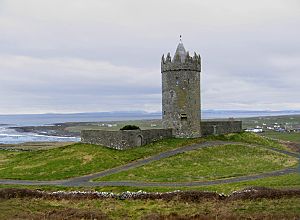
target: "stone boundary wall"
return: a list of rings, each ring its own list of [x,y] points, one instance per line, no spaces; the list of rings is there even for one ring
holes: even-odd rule
[[[202,136],[213,135],[226,134],[231,133],[235,133],[242,132],[242,121],[226,120],[228,121],[201,121],[201,132]]]
[[[148,144],[161,139],[175,137],[172,133],[172,129],[149,129],[145,130],[119,130],[115,131],[95,130],[85,130],[81,131],[81,142],[86,143],[106,146],[107,147],[116,149],[123,150],[143,145]],[[214,135],[233,133],[237,133],[242,131],[242,121],[233,121],[231,120],[223,121],[201,121],[201,136]]]
[[[94,130],[85,130],[81,131],[81,142],[85,143],[101,145],[111,148],[117,149],[119,150],[123,150],[147,144],[161,139],[168,138],[172,138],[172,129],[149,129],[145,130],[120,130],[116,131]]]

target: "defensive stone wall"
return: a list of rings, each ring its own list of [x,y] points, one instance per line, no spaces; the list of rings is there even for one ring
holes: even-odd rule
[[[237,133],[242,131],[242,121],[228,120],[226,121],[201,121],[201,132],[202,136],[212,135],[216,135],[232,133]]]
[[[94,130],[85,130],[81,131],[81,142],[85,143],[101,145],[111,148],[117,149],[119,150],[123,150],[147,144],[161,139],[168,138],[172,137],[172,129],[150,129],[146,130],[122,130],[116,131]]]

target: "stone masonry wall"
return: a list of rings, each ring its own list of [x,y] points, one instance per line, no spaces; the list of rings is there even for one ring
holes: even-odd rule
[[[160,140],[165,138],[169,138],[173,137],[172,130],[173,129],[148,129],[146,130],[141,130],[141,133],[143,137],[143,141],[142,145],[148,144],[153,142],[154,141]]]
[[[213,135],[225,134],[232,133],[237,133],[242,131],[242,121],[235,121],[229,120],[227,121],[201,121],[201,132],[202,136]]]
[[[174,137],[174,134],[172,134],[172,129],[150,129],[146,130],[134,130],[116,131],[94,130],[85,130],[81,131],[81,142],[85,143],[101,145],[119,150],[123,150],[143,145],[148,144],[161,139]],[[201,121],[201,136],[214,135],[233,133],[237,133],[242,131],[242,121],[233,121],[230,120],[226,121]]]
[[[173,128],[173,134],[177,137],[186,137],[190,138],[197,137],[201,136],[200,125],[200,108],[200,72],[195,71],[183,70],[178,71],[168,71],[162,73],[162,110],[163,116],[162,116],[164,128]]]
[[[85,143],[101,145],[112,148],[116,149],[123,150],[138,146],[144,145],[161,139],[168,138],[172,137],[172,129],[150,129],[146,130],[123,130],[115,131],[93,130],[83,130],[81,133],[81,142]]]

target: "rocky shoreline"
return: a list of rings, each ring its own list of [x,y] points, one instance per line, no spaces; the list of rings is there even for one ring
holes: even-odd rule
[[[74,123],[69,122],[67,123],[59,123],[51,125],[35,126],[30,126],[14,127],[10,127],[8,128],[13,129],[21,133],[33,133],[41,135],[53,136],[68,137],[80,137],[80,132],[72,132],[67,130],[66,128],[72,126],[77,126],[87,124],[84,122],[78,122]]]

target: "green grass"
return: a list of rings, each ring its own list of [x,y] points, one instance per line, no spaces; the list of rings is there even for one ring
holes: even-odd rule
[[[242,200],[230,201],[204,200],[200,202],[192,202],[176,200],[169,201],[159,200],[117,200],[113,199],[95,200],[61,200],[39,199],[16,199],[1,200],[0,213],[0,219],[46,219],[45,215],[52,213],[52,219],[72,219],[76,216],[85,216],[85,219],[93,219],[88,215],[92,214],[100,216],[109,216],[109,219],[141,219],[148,216],[148,219],[152,219],[156,216],[165,216],[175,214],[184,217],[189,217],[199,215],[206,219],[238,219],[261,219],[267,217],[270,219],[297,219],[300,215],[300,198],[270,199]]]
[[[63,179],[97,172],[128,163],[132,161],[175,148],[186,145],[202,141],[204,139],[167,139],[141,147],[122,151],[112,149],[100,146],[79,143],[67,146],[46,150],[41,150],[30,152],[14,152],[0,151],[0,178],[7,179],[47,180]]]
[[[264,138],[254,134],[244,133],[240,134],[234,134],[222,136],[193,139],[167,139],[144,146],[124,151],[120,151],[100,146],[79,143],[45,150],[37,150],[30,152],[14,152],[0,151],[0,178],[5,179],[42,180],[55,180],[68,178],[102,171],[114,167],[118,166],[172,149],[208,140],[214,140],[241,141],[258,144],[270,147],[283,148],[278,142],[264,139]]]
[[[185,187],[95,187],[94,190],[99,191],[113,192],[136,191],[142,190],[148,192],[168,192],[176,190],[181,190],[185,191],[189,190],[212,191],[225,194],[229,194],[235,191],[241,190],[247,187],[255,186],[259,186],[280,189],[292,189],[290,188],[300,189],[300,176],[299,172],[294,174],[289,174],[280,176],[270,177],[255,180],[247,181],[243,181],[235,183],[218,184],[209,186]]]
[[[212,180],[261,173],[269,171],[278,170],[287,167],[293,166],[297,164],[297,159],[292,157],[268,150],[257,147],[251,147],[239,145],[226,145],[224,146],[208,147],[184,153],[150,163],[141,167],[118,173],[98,179],[102,181],[127,180],[155,182],[177,182],[200,181]]]
[[[293,174],[289,174],[280,176],[270,177],[255,180],[238,182],[237,183],[221,184],[211,186],[207,186],[199,188],[197,189],[199,190],[214,191],[221,193],[229,194],[235,191],[241,190],[247,187],[253,186],[257,186],[273,188],[280,189],[290,189],[292,188],[296,189],[300,189],[300,175],[299,173],[295,173]]]
[[[267,132],[261,133],[261,136],[277,139],[285,141],[289,141],[297,143],[300,143],[300,133],[294,133],[296,132],[291,133],[285,132],[265,131]]]
[[[69,145],[74,144],[74,142],[25,142],[27,143],[13,144],[0,144],[0,147],[12,149],[17,150],[21,150],[19,149],[32,151],[37,150],[48,150],[54,148],[61,147]]]
[[[211,136],[207,137],[207,139],[227,141],[241,142],[246,143],[260,145],[267,147],[285,150],[289,150],[287,147],[281,144],[277,141],[268,139],[256,134],[249,132],[245,132],[241,133],[235,133],[223,135],[215,136]]]
[[[260,186],[279,189],[289,189],[293,188],[296,189],[300,189],[300,173],[295,173],[293,174],[288,174],[280,176],[270,177],[255,180],[232,183],[220,184],[208,186],[186,187],[133,187],[121,186],[115,187],[111,186],[101,187],[75,187],[53,186],[35,186],[13,185],[0,185],[0,188],[16,188],[37,189],[47,191],[56,191],[60,190],[67,191],[91,191],[111,192],[118,193],[127,191],[136,192],[140,190],[148,192],[168,192],[178,190],[186,191],[188,190],[211,191],[226,194],[230,194],[234,191],[242,190],[247,187],[254,186]]]
[[[21,152],[7,151],[0,151],[0,171],[7,165],[5,164],[12,160],[20,154],[22,154]]]

